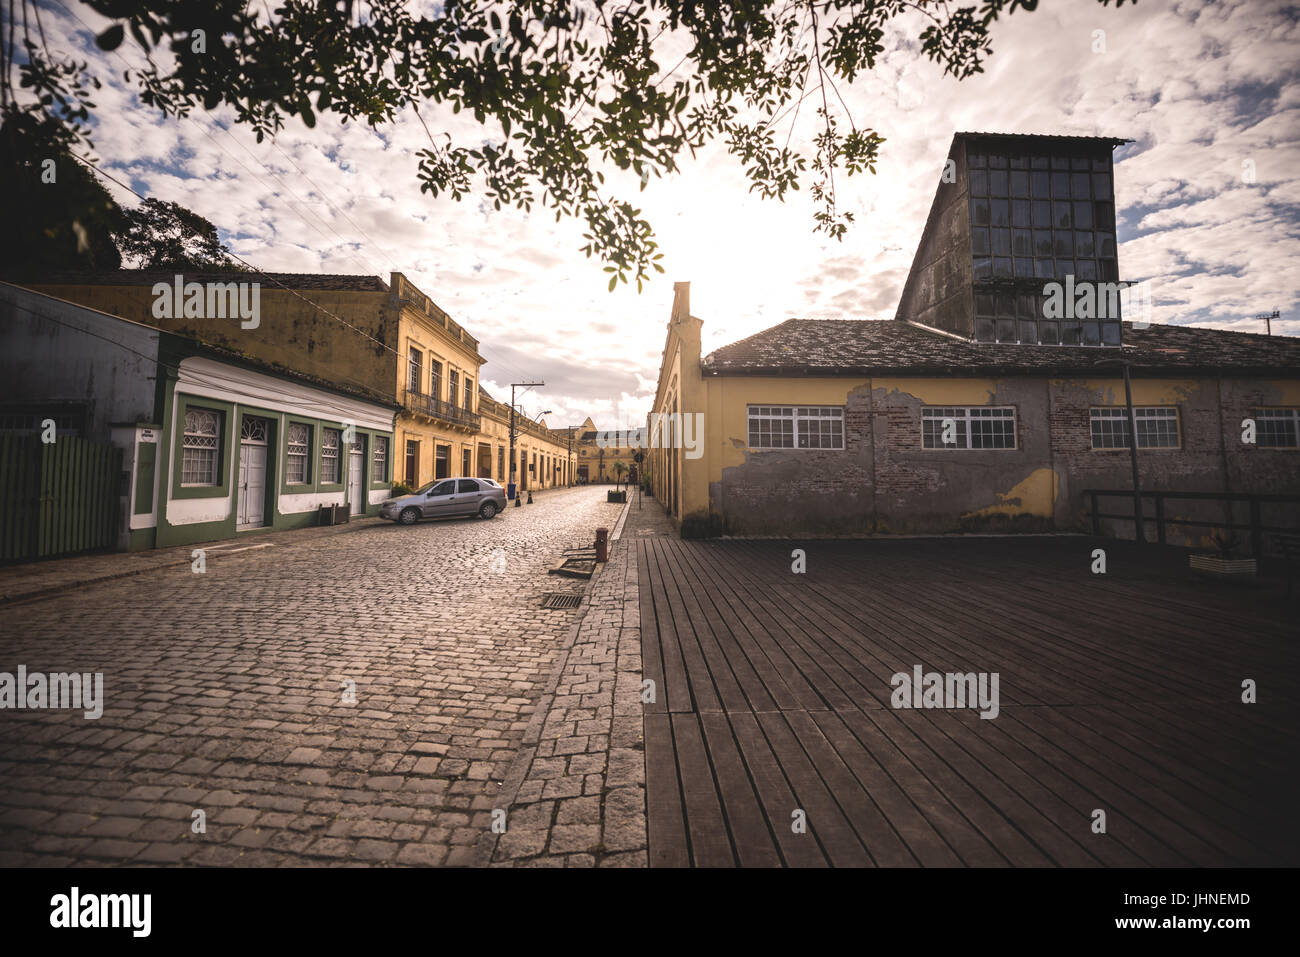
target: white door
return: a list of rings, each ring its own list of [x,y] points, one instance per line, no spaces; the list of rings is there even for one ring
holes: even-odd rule
[[[348,492],[351,514],[356,515],[361,514],[364,510],[365,505],[364,466],[364,445],[362,441],[356,441],[351,444],[349,456],[349,467]]]
[[[237,527],[243,528],[264,526],[267,453],[267,425],[264,419],[244,416],[241,432],[240,461],[238,496]]]

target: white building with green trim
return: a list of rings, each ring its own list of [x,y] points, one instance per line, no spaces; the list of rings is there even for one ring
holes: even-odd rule
[[[14,428],[46,421],[52,409],[82,438],[113,443],[122,453],[118,547],[131,550],[210,541],[320,523],[322,506],[344,506],[351,515],[377,514],[379,503],[390,494],[393,464],[393,423],[397,406],[382,396],[325,382],[214,346],[11,285],[0,284],[0,412]]]

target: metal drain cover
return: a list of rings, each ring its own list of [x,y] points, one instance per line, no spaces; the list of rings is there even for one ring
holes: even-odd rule
[[[549,609],[567,609],[579,607],[582,598],[581,594],[565,592],[550,592],[543,595],[542,607]]]

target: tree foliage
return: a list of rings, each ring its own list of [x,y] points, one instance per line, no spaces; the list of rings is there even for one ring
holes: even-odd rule
[[[207,219],[179,204],[150,198],[135,208],[123,211],[123,224],[115,236],[121,255],[137,268],[150,269],[199,270],[208,269],[243,269],[241,265],[231,258],[228,248],[220,241],[217,228]]]
[[[143,102],[171,116],[226,106],[259,137],[273,136],[293,118],[312,128],[323,113],[380,128],[405,111],[436,104],[470,114],[483,128],[471,143],[426,125],[427,144],[415,158],[420,189],[433,195],[481,196],[496,207],[543,208],[585,224],[583,251],[605,261],[611,286],[662,271],[657,244],[640,208],[606,181],[605,170],[629,170],[641,183],[677,172],[682,158],[717,140],[742,164],[754,192],[778,199],[808,183],[817,207],[813,229],[840,240],[854,217],[836,205],[835,176],[873,172],[884,138],[849,111],[842,91],[884,54],[895,26],[948,74],[961,80],[981,71],[991,51],[990,28],[1001,16],[1035,8],[1038,0],[978,0],[978,6],[931,0],[501,0],[492,3],[445,0],[426,16],[409,10],[407,0],[280,0],[275,9],[241,0],[81,0],[114,23],[96,41],[111,52],[130,39],[149,55],[146,69],[126,71]],[[21,62],[6,53],[3,124],[19,123],[35,158],[57,149],[87,148],[95,77],[86,65],[48,51],[34,0],[21,0],[23,17],[9,25],[5,48],[21,33]],[[810,154],[790,145],[801,115],[816,126]]]

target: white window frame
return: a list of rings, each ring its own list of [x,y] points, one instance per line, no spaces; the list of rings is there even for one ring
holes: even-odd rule
[[[372,443],[372,483],[384,483],[388,482],[387,469],[387,464],[389,440],[387,436],[374,436]]]
[[[747,406],[747,444],[750,449],[762,451],[786,450],[815,451],[843,451],[845,447],[844,407],[820,405],[766,405],[752,404]],[[763,431],[767,432],[769,437],[778,434],[778,430],[771,428],[765,430],[756,423],[780,423],[779,435],[783,439],[788,436],[789,444],[755,444],[754,439],[757,435],[761,443]],[[819,428],[813,429],[809,423],[827,424],[832,427],[826,432]],[[816,445],[805,443],[815,437],[817,441]],[[831,444],[821,444],[828,437]]]
[[[1300,449],[1300,408],[1292,407],[1264,407],[1254,409],[1252,413],[1256,423],[1256,447],[1272,449]],[[1290,424],[1290,436],[1292,440],[1289,444],[1266,444],[1260,441],[1263,434],[1261,424],[1264,419],[1281,421]]]
[[[341,431],[333,428],[323,428],[321,439],[321,470],[320,479],[323,484],[342,484],[340,464]]]
[[[1015,406],[924,406],[922,410],[920,443],[923,450],[933,451],[1013,452],[1019,449],[1018,418]],[[972,445],[973,422],[1010,422],[1010,445]],[[947,444],[942,443],[943,422],[952,419],[957,427],[958,442]],[[926,422],[935,422],[937,427],[927,436]],[[935,443],[927,444],[927,437]]]
[[[218,473],[221,459],[222,431],[223,416],[220,411],[200,406],[188,406],[185,413],[183,427],[181,482],[182,487],[215,487],[220,485]],[[214,424],[211,432],[191,427],[191,415],[210,416]],[[207,478],[189,482],[186,477],[207,474]]]
[[[1177,450],[1182,448],[1181,417],[1177,406],[1134,406],[1133,410],[1138,434],[1137,449],[1142,450]],[[1112,406],[1094,406],[1089,409],[1090,446],[1093,451],[1127,451],[1130,447],[1128,436],[1128,413],[1126,407]],[[1143,428],[1144,423],[1167,422],[1173,420],[1175,444],[1154,444],[1150,442],[1152,432]],[[1116,423],[1111,432],[1119,431],[1123,440],[1120,444],[1097,444],[1098,432],[1096,425],[1101,422]]]
[[[290,421],[286,429],[286,462],[285,485],[306,485],[310,483],[309,465],[311,449],[312,427],[305,423]],[[305,434],[305,441],[295,441],[295,429],[302,429]],[[297,466],[301,467],[301,477],[294,477],[299,474]]]
[[[418,394],[422,393],[423,375],[423,352],[416,347],[408,345],[408,363],[407,390]]]

